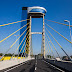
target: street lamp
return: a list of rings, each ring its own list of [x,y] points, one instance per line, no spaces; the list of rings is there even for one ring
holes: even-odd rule
[[[66,20],[64,20],[64,22],[68,22],[69,24],[70,33],[71,43],[72,41],[71,30],[70,25],[70,21]]]

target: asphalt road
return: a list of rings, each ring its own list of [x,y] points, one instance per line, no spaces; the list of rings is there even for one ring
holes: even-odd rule
[[[25,63],[23,63],[19,65],[15,66],[11,68],[5,69],[1,71],[0,72],[62,72],[57,69],[53,67],[47,63],[43,60],[32,60],[30,61],[29,61]]]

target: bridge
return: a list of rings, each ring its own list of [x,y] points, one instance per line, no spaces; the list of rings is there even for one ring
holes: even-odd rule
[[[64,21],[69,23],[69,24],[66,24],[50,20],[45,19],[45,15],[47,11],[45,8],[41,7],[22,7],[22,20],[20,21],[18,21],[10,23],[0,25],[0,30],[1,28],[3,33],[1,33],[0,45],[1,45],[0,47],[2,52],[0,58],[0,72],[64,72],[68,71],[72,72],[72,60],[70,55],[71,53],[69,55],[69,51],[66,50],[68,46],[70,51],[70,47],[72,47],[72,42],[71,29],[72,25],[70,25],[70,22],[70,21],[66,20]],[[41,53],[37,55],[33,54],[32,39],[33,35],[32,37],[33,33],[34,35],[38,34],[36,35],[42,35],[41,48]],[[34,18],[41,18],[42,20],[42,32],[32,32],[32,19]],[[70,33],[70,38],[68,38],[65,34],[63,35],[58,31],[53,27],[57,27],[58,30],[60,28],[57,26],[61,26],[66,27],[66,31],[69,31]],[[13,31],[7,34],[8,33],[5,33],[4,29],[7,28],[8,28],[8,25],[10,29],[12,26],[13,30],[12,28]],[[17,28],[18,24],[19,22],[20,24],[20,28],[15,31],[14,31],[15,29],[13,28]],[[49,24],[51,21],[53,24],[54,25]],[[12,37],[12,36],[16,37],[16,39]],[[18,43],[19,43],[17,47],[16,44]],[[61,27],[60,30],[61,32]],[[9,48],[4,48],[7,47]],[[63,58],[61,57],[64,56]]]

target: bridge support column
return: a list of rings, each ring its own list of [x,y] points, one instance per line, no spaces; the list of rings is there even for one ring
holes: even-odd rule
[[[30,55],[31,43],[31,17],[30,15],[30,19],[29,30],[29,51],[28,56],[30,59]]]
[[[42,36],[43,40],[42,38],[43,48],[43,55],[45,59],[45,30],[44,19],[44,13],[43,15],[43,32]]]

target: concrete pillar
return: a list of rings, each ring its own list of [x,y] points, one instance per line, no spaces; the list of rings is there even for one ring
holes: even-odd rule
[[[30,53],[31,45],[31,17],[30,15],[30,19],[29,30],[29,50],[28,57],[30,57]]]
[[[43,15],[43,35],[42,33],[43,41],[42,39],[43,43],[43,55],[45,59],[45,30],[44,19],[44,13]]]

